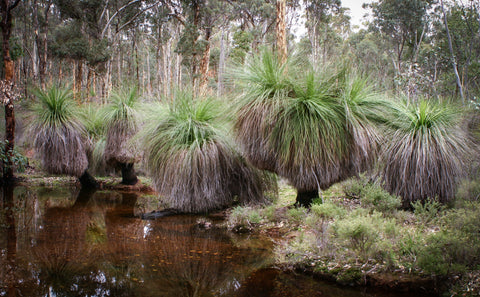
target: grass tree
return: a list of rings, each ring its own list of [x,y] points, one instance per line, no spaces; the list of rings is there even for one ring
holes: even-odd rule
[[[463,124],[457,108],[451,105],[433,100],[423,99],[415,103],[401,102],[394,106],[391,117],[387,122],[386,142],[381,159],[383,166],[381,173],[387,190],[402,197],[404,207],[411,207],[411,203],[417,201],[425,202],[429,199],[437,199],[441,202],[447,202],[454,197],[457,183],[460,177],[465,174],[470,154],[473,150],[471,140]]]
[[[122,184],[132,185],[137,183],[138,180],[134,169],[134,165],[138,160],[138,149],[132,139],[137,131],[137,121],[138,95],[136,87],[131,89],[123,90],[116,92],[110,97],[111,103],[105,107],[105,113],[104,122],[106,126],[106,140],[104,154],[106,162],[121,170],[122,176]]]
[[[319,190],[326,189],[336,182],[340,181],[367,169],[371,164],[377,151],[378,134],[374,124],[380,108],[384,104],[374,96],[364,80],[350,76],[343,66],[340,70],[332,69],[321,74],[305,71],[308,67],[299,68],[294,64],[280,64],[272,53],[265,52],[260,58],[254,58],[243,73],[237,76],[243,83],[243,93],[239,100],[235,128],[237,138],[248,160],[257,167],[272,171],[288,179],[298,192],[296,204],[309,206],[314,198],[319,197]],[[295,73],[297,77],[289,77],[287,73]]]
[[[42,162],[42,166],[48,173],[55,174],[65,174],[78,177],[83,187],[91,187],[97,185],[95,179],[87,172],[88,162],[87,154],[88,140],[85,127],[79,115],[81,114],[74,102],[72,92],[67,89],[53,86],[46,90],[35,89],[33,92],[37,99],[32,108],[32,133],[34,136],[34,147]]]
[[[146,130],[145,137],[145,155],[148,171],[154,181],[154,185],[161,198],[172,207],[184,212],[194,213],[205,212],[226,207],[236,201],[241,203],[260,202],[265,201],[267,190],[275,190],[276,183],[272,176],[249,165],[237,151],[229,138],[225,128],[227,124],[221,115],[225,113],[220,110],[218,102],[212,99],[193,98],[190,92],[178,92],[175,99],[167,106],[163,107],[162,112],[156,113]]]

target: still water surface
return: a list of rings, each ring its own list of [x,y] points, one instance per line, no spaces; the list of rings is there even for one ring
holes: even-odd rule
[[[118,192],[80,192],[65,188],[36,188],[16,187],[12,202],[7,198],[12,195],[8,190],[4,192],[0,207],[0,296],[224,296],[325,296],[329,297],[372,296],[385,297],[402,295],[389,292],[370,292],[349,288],[342,288],[304,276],[283,273],[273,267],[273,243],[268,238],[233,234],[215,227],[207,229],[198,227],[199,220],[205,220],[200,216],[172,216],[149,221],[139,219],[138,214],[146,210],[149,198],[136,193]]]

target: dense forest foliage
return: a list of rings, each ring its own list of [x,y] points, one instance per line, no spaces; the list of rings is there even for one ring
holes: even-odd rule
[[[232,85],[228,78],[228,71],[232,66],[244,63],[250,54],[275,45],[275,0],[211,0],[207,1],[159,0],[76,0],[72,1],[54,0],[24,0],[12,11],[14,23],[11,39],[11,56],[15,62],[16,84],[28,99],[30,86],[57,83],[70,83],[79,101],[104,102],[114,88],[128,84],[136,85],[141,94],[151,98],[170,94],[174,89],[191,84],[208,92],[223,95],[230,93]],[[419,1],[381,0],[367,4],[369,15],[360,28],[350,23],[350,11],[338,0],[318,0],[312,1],[288,0],[286,22],[289,55],[299,55],[318,66],[346,59],[360,72],[367,74],[378,89],[405,94],[410,97],[454,97],[467,102],[476,102],[479,93],[480,53],[479,43],[480,35],[479,2],[470,0],[440,1],[426,0]]]

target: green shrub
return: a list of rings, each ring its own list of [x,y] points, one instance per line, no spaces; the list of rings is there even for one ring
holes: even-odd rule
[[[358,253],[361,259],[368,262],[369,257],[374,251],[375,244],[380,235],[378,229],[379,223],[376,217],[368,216],[355,216],[353,217],[349,217],[335,222],[334,227],[334,231],[337,237],[345,241],[348,246]]]
[[[451,232],[440,231],[442,232],[434,233],[426,238],[426,243],[418,254],[418,266],[425,272],[437,276],[446,276],[455,273],[461,273],[465,271],[473,255],[477,255],[480,251],[463,238]]]
[[[12,161],[14,169],[18,172],[23,172],[28,165],[28,158],[23,155],[15,149],[14,148],[11,161]],[[0,141],[0,168],[2,169],[8,161],[7,159],[7,155],[5,153],[5,143],[4,141]],[[3,174],[3,169],[2,171]]]
[[[322,204],[313,204],[311,207],[311,213],[316,216],[323,220],[328,220],[339,217],[344,214],[344,210],[336,205],[330,202],[326,202]]]
[[[290,222],[293,223],[300,224],[305,220],[307,212],[307,209],[303,207],[297,207],[299,208],[294,208],[288,209],[287,213],[287,217]]]
[[[255,226],[256,226],[260,223],[262,219],[258,210],[252,207],[237,206],[233,208],[231,213],[228,218],[227,223],[227,227],[231,230],[237,232],[247,232],[253,230]]]
[[[352,178],[345,181],[342,186],[343,186],[343,190],[345,194],[346,198],[353,199],[360,199],[366,183],[365,181],[359,178]]]
[[[444,205],[443,205],[438,202],[434,200],[428,200],[424,202],[420,201],[416,201],[412,203],[412,206],[414,210],[414,213],[418,221],[419,221],[423,224],[426,224],[431,222],[438,218],[438,214],[445,209]]]
[[[386,212],[391,212],[397,209],[401,206],[402,202],[400,197],[392,195],[385,190],[379,186],[374,184],[367,184],[363,190],[362,193],[361,201],[363,205],[371,207],[377,211]]]

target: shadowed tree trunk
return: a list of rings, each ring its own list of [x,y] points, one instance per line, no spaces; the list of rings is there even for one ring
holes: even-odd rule
[[[297,195],[295,205],[297,207],[303,207],[301,206],[308,208],[310,207],[314,199],[319,198],[319,194],[318,190],[297,190]]]
[[[121,184],[128,185],[135,185],[138,181],[138,179],[135,173],[134,167],[134,163],[120,163],[121,170],[122,176],[122,180]]]
[[[95,178],[89,174],[87,170],[79,177],[79,180],[81,184],[81,189],[95,189],[99,187],[99,185]]]
[[[5,109],[5,150],[6,160],[3,165],[3,179],[7,182],[12,181],[14,177],[13,168],[13,154],[15,135],[14,92],[13,94],[14,80],[14,63],[10,55],[10,49],[9,42],[12,30],[12,11],[18,4],[21,0],[10,1],[12,0],[0,0],[0,11],[1,17],[0,26],[2,33],[2,44],[4,67],[4,77],[1,86],[1,94]]]

